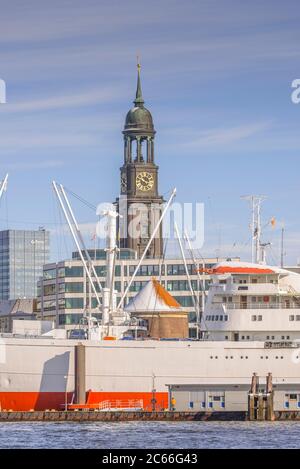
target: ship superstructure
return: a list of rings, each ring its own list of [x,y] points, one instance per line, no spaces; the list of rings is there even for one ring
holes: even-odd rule
[[[249,341],[257,340],[268,341],[278,341],[300,340],[300,278],[299,274],[275,267],[265,265],[240,262],[238,263],[228,262],[216,265],[211,271],[212,283],[210,287],[202,322],[202,330],[207,329],[210,340]]]

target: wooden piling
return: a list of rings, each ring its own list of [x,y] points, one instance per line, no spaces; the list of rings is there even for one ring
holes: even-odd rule
[[[271,421],[275,420],[274,407],[274,393],[272,379],[272,375],[270,372],[267,377],[265,392],[259,392],[258,378],[255,372],[252,377],[251,386],[248,396],[248,417],[250,421]]]

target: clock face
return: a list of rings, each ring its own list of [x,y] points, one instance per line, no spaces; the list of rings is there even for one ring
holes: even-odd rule
[[[121,193],[122,193],[126,192],[127,186],[127,179],[126,174],[122,174],[121,177]]]
[[[153,187],[154,183],[154,179],[152,174],[144,171],[137,174],[136,179],[136,186],[139,190],[144,191],[148,191]]]

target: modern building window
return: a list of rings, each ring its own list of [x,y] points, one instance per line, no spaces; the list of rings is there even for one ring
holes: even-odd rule
[[[93,297],[91,299],[91,308],[95,308],[99,305],[98,304],[97,298]],[[94,317],[94,314],[93,315]]]
[[[99,293],[101,292],[101,290],[99,286],[98,282],[94,281],[96,282],[92,282],[94,283],[95,290]],[[86,284],[86,291],[89,291],[90,285],[89,281],[87,281]],[[102,288],[106,287],[105,286],[105,282],[103,281],[102,281],[100,282],[99,282]]]
[[[168,281],[167,282],[167,290],[170,291],[189,291],[189,285],[187,280],[170,280]],[[191,282],[193,290],[197,290],[197,281],[193,280]]]
[[[186,273],[184,264],[168,264],[167,267],[167,275],[185,275]],[[187,264],[187,267],[189,274],[194,274],[196,270],[193,265],[194,264]]]
[[[55,282],[54,284],[44,285],[43,292],[44,296],[54,295],[56,291],[56,287]]]
[[[59,267],[58,270],[58,277],[61,278],[65,277],[65,268],[63,267]]]
[[[107,270],[105,265],[101,266],[95,266],[95,270],[98,277],[105,277],[106,275],[106,270]]]
[[[130,287],[130,291],[133,292],[137,292],[141,290],[146,284],[148,282],[144,281],[136,281],[132,282],[132,283]]]
[[[44,301],[43,305],[43,309],[46,311],[51,311],[56,309],[56,301],[54,300],[48,300],[50,301],[46,300],[48,301]]]
[[[59,284],[58,282],[58,292],[60,293],[64,293],[65,291],[65,284],[64,282],[60,282]]]
[[[43,273],[43,278],[46,280],[48,280],[56,278],[56,269],[48,269],[50,270],[45,270]]]
[[[66,282],[65,285],[65,292],[68,293],[83,293],[83,282]]]
[[[139,269],[137,273],[137,276],[158,276],[160,275],[159,270],[159,265],[155,265],[142,265]],[[134,272],[136,268],[136,266],[132,265],[130,266],[129,267],[129,275],[133,275]]]
[[[83,314],[79,313],[74,313],[76,314],[60,314],[59,317],[59,325],[76,325],[80,324],[82,317],[83,319]]]
[[[190,296],[174,296],[175,299],[181,306],[186,307],[193,307],[193,298]]]
[[[68,309],[78,309],[83,308],[84,304],[83,298],[65,298],[65,308]]]
[[[79,266],[72,266],[70,267],[65,267],[65,276],[68,277],[83,277],[83,267]]]

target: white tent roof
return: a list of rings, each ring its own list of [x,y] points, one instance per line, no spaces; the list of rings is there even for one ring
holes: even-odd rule
[[[180,305],[164,288],[156,279],[152,278],[140,291],[135,297],[131,299],[125,309],[128,313],[141,312],[181,312],[182,310]]]

